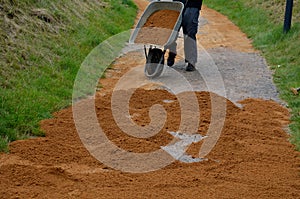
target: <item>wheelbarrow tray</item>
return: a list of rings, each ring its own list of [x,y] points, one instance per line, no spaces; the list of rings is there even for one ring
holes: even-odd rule
[[[160,10],[171,10],[178,11],[179,15],[177,20],[173,28],[167,41],[168,42],[163,45],[165,46],[169,46],[175,39],[176,41],[177,33],[180,29],[182,18],[182,14],[184,7],[184,6],[181,2],[155,1],[149,4],[143,13],[138,22],[136,27],[132,33],[128,43],[132,44],[135,43],[135,39],[136,39],[139,32],[144,25],[152,14]],[[157,45],[159,44],[152,43],[150,44]]]

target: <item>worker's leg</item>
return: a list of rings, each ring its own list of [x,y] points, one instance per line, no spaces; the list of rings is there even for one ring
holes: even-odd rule
[[[195,65],[197,61],[197,50],[196,35],[198,31],[198,25],[199,11],[201,11],[197,8],[193,8],[187,7],[184,13],[182,24],[184,36],[184,46],[185,58],[188,62],[194,66],[196,66]]]
[[[177,54],[177,43],[176,41],[178,36],[178,32],[176,38],[172,43],[172,44],[168,46],[169,52],[168,58],[167,61],[167,65],[169,66],[173,66],[175,61],[175,58]]]

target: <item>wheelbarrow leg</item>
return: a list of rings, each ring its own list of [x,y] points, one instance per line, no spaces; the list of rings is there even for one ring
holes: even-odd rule
[[[144,46],[144,51],[146,59],[147,60],[148,59],[148,55],[147,50],[145,44]]]
[[[153,49],[153,46],[151,45],[148,52],[147,51],[145,45],[144,48],[146,58],[146,62],[145,69],[144,71],[146,76],[149,78],[153,78],[157,77],[162,73],[164,65],[164,55],[166,51],[165,49],[163,50],[160,49],[155,47]]]
[[[144,51],[146,59],[147,61],[148,59],[148,55],[152,49],[152,45],[151,44],[148,52],[147,51],[146,45],[144,45]]]

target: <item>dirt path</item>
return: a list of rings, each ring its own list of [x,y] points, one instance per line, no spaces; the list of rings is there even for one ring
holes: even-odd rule
[[[129,152],[143,154],[150,153],[157,150],[173,141],[173,136],[169,132],[191,128],[188,124],[181,125],[182,112],[181,108],[181,100],[186,98],[192,92],[181,92],[184,91],[197,90],[195,97],[199,105],[199,124],[194,135],[206,135],[211,126],[213,110],[223,107],[213,107],[213,101],[224,100],[226,104],[224,125],[219,140],[211,152],[206,157],[205,161],[193,163],[184,163],[180,161],[174,161],[165,167],[151,172],[141,173],[132,173],[114,169],[100,162],[91,156],[80,140],[74,123],[72,106],[55,114],[53,119],[46,120],[41,122],[42,129],[46,132],[47,137],[13,142],[10,146],[10,154],[0,154],[0,198],[188,198],[300,198],[299,155],[288,141],[288,135],[283,129],[289,122],[289,111],[274,101],[259,99],[244,99],[250,96],[257,98],[262,94],[260,87],[258,93],[256,85],[243,85],[239,88],[229,86],[241,82],[224,82],[225,92],[214,90],[218,95],[206,91],[199,86],[199,74],[186,73],[181,70],[179,64],[176,70],[166,69],[160,81],[152,82],[144,78],[142,68],[137,66],[144,64],[144,58],[138,50],[116,60],[112,69],[107,72],[106,79],[100,80],[103,87],[95,96],[95,108],[98,121],[106,135],[113,144]],[[221,73],[229,76],[238,72],[237,66],[247,66],[246,62],[262,63],[256,65],[259,69],[253,71],[254,75],[259,74],[262,85],[267,85],[266,92],[273,91],[262,98],[276,98],[276,91],[267,81],[269,77],[266,73],[265,65],[253,49],[249,40],[225,17],[208,8],[204,8],[202,22],[204,26],[200,30],[201,43],[210,56],[205,53],[200,53],[200,57],[203,62],[201,66],[208,67],[212,63],[220,68]],[[149,110],[153,105],[159,104],[165,109],[166,117],[162,127],[155,136],[147,138],[138,138],[124,133],[115,121],[113,113],[112,98],[113,90],[119,79],[129,71],[128,78],[146,85],[135,91],[129,102],[129,108],[130,118],[140,126],[147,126],[151,121],[149,114],[160,110]],[[173,72],[186,76],[193,88],[180,87],[176,92],[171,93],[164,89],[164,85],[177,84],[167,81]],[[130,88],[132,82],[128,80],[127,85],[123,84],[114,94],[115,100],[121,101],[127,96],[129,91],[121,88]],[[205,141],[190,145],[186,153],[192,157],[198,158],[199,150]],[[121,165],[116,157],[116,150],[108,154],[117,167]],[[141,9],[147,5],[146,1],[135,0]],[[88,99],[80,102],[78,106],[87,104],[94,99]],[[129,167],[146,166],[141,162],[136,162],[136,165],[125,165]],[[194,115],[195,109],[187,109],[187,115]],[[90,118],[89,112],[84,111],[82,117]],[[236,106],[237,100],[241,100],[242,108]],[[245,90],[240,94],[246,86],[254,91]],[[93,132],[93,126],[88,126],[89,131]],[[227,73],[228,69],[236,72]],[[218,88],[212,84],[211,89]],[[160,162],[149,162],[149,164],[155,164]],[[239,60],[233,60],[238,56]],[[200,69],[200,73],[205,72]]]

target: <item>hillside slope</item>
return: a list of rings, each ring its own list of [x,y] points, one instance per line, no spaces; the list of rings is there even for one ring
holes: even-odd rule
[[[0,66],[0,119],[0,151],[5,150],[8,142],[30,136],[43,134],[39,129],[39,120],[51,117],[51,113],[58,110],[70,104],[73,82],[80,64],[88,53],[103,40],[117,33],[131,28],[133,24],[136,14],[136,7],[131,1],[119,0],[100,0],[82,1],[78,0],[54,1],[46,0],[42,1],[26,0],[22,1],[8,0],[0,0]]]

